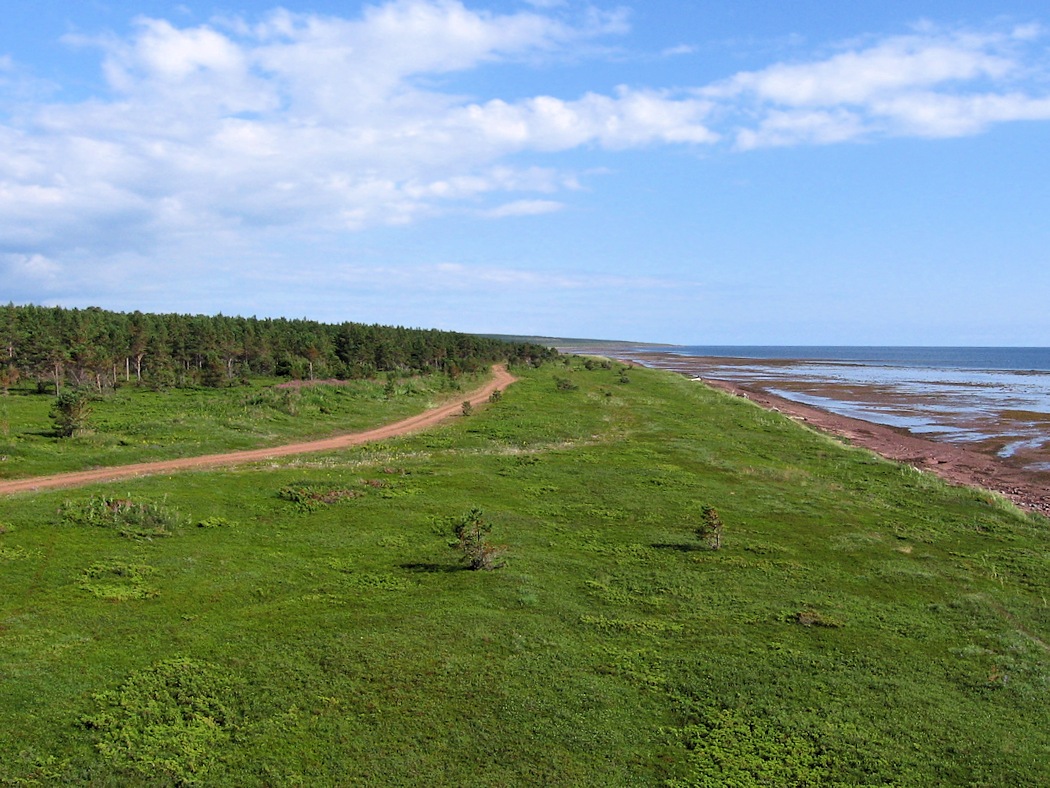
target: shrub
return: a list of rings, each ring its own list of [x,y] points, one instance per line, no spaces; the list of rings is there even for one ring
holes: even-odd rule
[[[117,529],[122,537],[140,539],[171,536],[172,532],[180,523],[180,517],[176,511],[155,503],[140,503],[125,499],[98,496],[82,502],[65,502],[59,510],[62,521],[72,525],[99,527]]]
[[[462,416],[468,416],[472,415],[473,411],[473,404],[469,401],[464,401],[462,404]]]
[[[73,437],[83,433],[88,429],[93,399],[92,393],[84,389],[67,389],[57,397],[52,407],[50,415],[54,423],[55,433],[58,437]]]
[[[488,399],[489,403],[499,403],[502,399],[502,390],[496,388],[490,395]]]
[[[813,627],[838,628],[843,626],[843,623],[839,620],[822,613],[811,608],[807,608],[791,615],[786,619],[792,623],[796,623],[806,627]]]
[[[311,512],[342,500],[358,497],[358,493],[347,488],[317,483],[303,482],[298,484],[290,484],[283,487],[277,492],[277,497],[295,504],[300,511]]]
[[[153,567],[141,564],[130,564],[122,562],[95,563],[83,571],[79,587],[97,597],[110,601],[125,601],[135,599],[148,599],[158,596],[158,591],[147,583],[145,579],[155,572]]]
[[[553,377],[555,382],[555,386],[558,391],[573,391],[578,389],[578,385],[572,382],[570,379],[555,375]]]
[[[473,508],[455,525],[456,546],[463,553],[463,559],[471,570],[490,570],[500,568],[506,564],[501,559],[507,547],[490,545],[488,536],[492,528],[491,523],[485,520],[481,509]]]
[[[722,541],[723,524],[717,511],[713,506],[703,505],[701,512],[701,523],[695,530],[696,537],[711,549],[716,550],[720,549]]]
[[[198,521],[197,527],[202,528],[207,528],[228,527],[235,524],[226,518],[219,516],[212,516]]]
[[[144,776],[148,784],[193,784],[202,780],[220,760],[244,717],[238,703],[241,694],[239,683],[216,665],[185,658],[173,658],[133,674],[116,690],[94,695],[98,711],[82,718],[82,723],[97,736],[96,747],[105,759],[119,768],[129,768]]]

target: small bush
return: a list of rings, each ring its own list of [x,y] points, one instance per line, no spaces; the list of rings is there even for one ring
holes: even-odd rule
[[[279,498],[293,503],[300,511],[311,512],[340,501],[357,497],[359,493],[346,488],[323,484],[306,482],[286,485],[276,492]]]
[[[473,411],[473,404],[469,401],[464,401],[462,404],[462,416],[468,416],[472,415]]]
[[[146,579],[155,571],[153,567],[146,565],[116,562],[112,563],[97,563],[83,571],[79,587],[97,597],[110,601],[125,601],[135,599],[148,599],[158,596],[158,591],[146,584]]]
[[[805,609],[790,615],[787,619],[792,623],[797,623],[806,627],[812,627],[839,628],[843,626],[842,622],[813,609]]]
[[[196,527],[203,528],[229,527],[235,524],[224,517],[216,516],[212,516],[199,521]]]
[[[578,385],[574,383],[568,378],[555,375],[553,377],[557,391],[573,391],[578,389]]]
[[[500,568],[506,564],[500,559],[506,551],[506,546],[495,546],[490,544],[488,536],[493,526],[484,519],[482,511],[477,508],[472,508],[455,526],[456,546],[463,555],[463,559],[471,570],[490,570]]]
[[[203,780],[219,761],[244,718],[237,700],[241,694],[239,684],[218,666],[186,658],[173,658],[133,674],[118,689],[94,695],[97,711],[82,718],[82,723],[97,737],[95,746],[104,758],[116,767],[132,769],[145,777],[148,784],[193,784]]]
[[[65,502],[60,509],[60,517],[65,524],[116,529],[124,538],[147,539],[171,536],[174,529],[180,525],[180,518],[176,511],[154,503],[140,503],[125,499],[97,496],[83,502]]]
[[[701,511],[701,523],[695,530],[696,537],[711,549],[716,550],[720,549],[722,541],[723,524],[717,511],[714,507],[705,504]]]
[[[488,399],[489,403],[497,403],[502,400],[503,392],[499,389],[495,389],[490,395]]]
[[[87,431],[94,398],[90,391],[83,389],[67,389],[56,398],[50,414],[54,424],[55,434],[59,437],[67,438],[77,436]]]

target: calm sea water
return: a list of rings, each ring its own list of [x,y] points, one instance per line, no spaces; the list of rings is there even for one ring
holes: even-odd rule
[[[1026,371],[1050,371],[1050,347],[953,347],[785,346],[669,346],[663,351],[688,356],[705,356],[739,358],[846,362],[868,365],[948,369],[954,368],[963,369]]]
[[[1050,470],[1050,348],[734,346],[677,346],[647,349],[662,356],[661,366],[758,387],[778,395],[848,416],[897,427],[938,440],[982,444],[1004,457],[1019,457],[1032,470]],[[640,363],[647,363],[657,357],[644,351],[631,353]],[[702,368],[697,367],[700,358],[706,359]]]

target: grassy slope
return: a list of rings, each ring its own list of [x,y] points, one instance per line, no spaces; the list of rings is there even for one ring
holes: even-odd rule
[[[0,398],[0,478],[14,478],[267,446],[366,429],[407,417],[479,385],[480,376],[466,375],[453,384],[444,375],[396,381],[396,395],[388,398],[384,382],[360,380],[338,385],[321,385],[294,390],[278,390],[273,380],[256,380],[249,386],[230,389],[174,389],[158,392],[132,386],[118,389],[92,404],[91,433],[71,439],[55,438],[49,413],[55,398],[22,388]]]
[[[1046,520],[1022,515],[992,499],[838,445],[783,418],[667,373],[635,369],[621,385],[614,370],[529,372],[497,403],[424,436],[271,467],[131,481],[105,488],[0,500],[0,779],[121,784],[185,779],[212,784],[513,785],[791,784],[1050,785],[1048,554]],[[95,492],[177,508],[188,523],[169,538],[136,542],[106,528],[62,525],[56,511],[63,501],[84,502]],[[449,519],[481,506],[508,550],[509,566],[493,573],[458,572]],[[310,513],[276,497],[281,486],[307,481],[342,486],[364,493]],[[727,527],[722,551],[701,551],[692,535],[702,504],[716,505]],[[123,594],[84,574],[95,565],[152,568],[107,578]],[[577,391],[556,391],[551,372],[574,379]],[[193,527],[209,516],[227,525]]]

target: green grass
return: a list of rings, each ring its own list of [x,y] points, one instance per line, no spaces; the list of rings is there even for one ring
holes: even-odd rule
[[[396,382],[393,396],[388,396],[385,381],[354,380],[340,385],[318,385],[296,389],[278,389],[276,380],[253,380],[250,385],[223,389],[173,389],[157,391],[129,384],[105,395],[93,403],[89,433],[70,438],[56,438],[49,412],[56,398],[25,388],[12,390],[8,396],[0,395],[0,479],[7,479],[268,446],[366,429],[401,419],[448,400],[479,385],[481,377],[468,375],[453,382],[443,375],[407,379]]]
[[[615,370],[557,367],[528,372],[496,402],[425,434],[330,455],[291,458],[271,468],[193,473],[0,500],[0,783],[113,785],[1031,785],[1050,784],[1050,625],[1047,520],[1022,514],[988,493],[961,489],[832,441],[783,418],[668,373],[633,369],[626,385]],[[483,510],[509,565],[492,572],[465,571],[452,529],[473,506]],[[105,497],[169,515],[171,537],[129,538],[88,516]],[[722,549],[706,550],[694,534],[705,504],[716,508],[724,524]],[[579,386],[559,391],[554,374]]]

